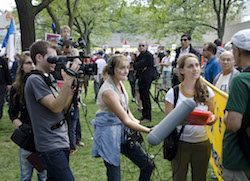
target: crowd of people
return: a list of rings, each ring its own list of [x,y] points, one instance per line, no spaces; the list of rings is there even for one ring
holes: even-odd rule
[[[100,49],[88,58],[73,58],[71,65],[68,61],[62,71],[60,66],[47,62],[47,58],[59,55],[72,56],[79,56],[79,51],[74,46],[74,41],[70,34],[69,26],[62,26],[61,31],[62,38],[58,45],[45,41],[39,41],[32,44],[29,50],[15,56],[16,60],[9,71],[7,62],[4,58],[0,58],[0,87],[1,91],[0,100],[0,120],[2,116],[2,111],[6,94],[9,90],[9,116],[16,128],[14,135],[19,130],[33,138],[32,142],[19,145],[20,175],[20,180],[30,180],[33,172],[33,166],[26,158],[33,155],[41,161],[42,168],[38,173],[38,180],[63,180],[67,181],[74,180],[69,164],[69,156],[77,152],[77,145],[82,146],[86,145],[81,141],[81,129],[79,117],[82,90],[84,90],[84,98],[87,99],[88,81],[93,80],[95,97],[92,98],[99,108],[92,122],[94,130],[92,150],[92,156],[102,158],[106,167],[108,180],[121,180],[120,165],[120,152],[127,157],[140,168],[139,180],[149,180],[155,167],[154,161],[146,154],[144,149],[135,141],[132,145],[127,141],[134,130],[136,135],[140,132],[150,133],[154,128],[144,127],[141,123],[152,122],[151,103],[149,92],[152,82],[155,78],[155,71],[160,71],[163,82],[163,86],[167,91],[165,99],[165,117],[176,107],[187,99],[193,99],[196,103],[196,110],[215,112],[213,100],[214,94],[213,90],[202,81],[201,76],[216,87],[230,95],[225,109],[225,116],[224,121],[226,128],[223,144],[223,180],[233,180],[246,181],[250,179],[250,164],[241,145],[238,140],[241,132],[249,132],[250,87],[249,81],[250,51],[250,30],[248,29],[237,32],[232,38],[232,51],[223,50],[221,41],[218,39],[213,42],[204,43],[202,51],[198,51],[191,44],[191,36],[187,34],[182,35],[180,41],[181,46],[175,50],[175,57],[170,50],[161,49],[154,55],[149,52],[147,43],[144,39],[138,42],[138,52],[118,52],[106,54],[105,50]],[[171,162],[173,180],[178,181],[186,180],[189,165],[191,165],[191,172],[192,180],[206,180],[209,160],[211,153],[211,145],[208,138],[206,126],[190,125],[185,125],[179,140],[177,154]],[[84,75],[82,88],[77,85],[76,76],[81,64],[97,64],[97,75]],[[128,80],[130,84],[132,97],[130,101],[139,103],[135,112],[141,112],[141,117],[137,119],[129,108],[129,98],[123,82]],[[211,126],[218,120],[214,114],[207,126]],[[175,102],[175,91],[177,87],[178,93],[177,102]],[[183,126],[179,125],[176,130],[181,131]]]

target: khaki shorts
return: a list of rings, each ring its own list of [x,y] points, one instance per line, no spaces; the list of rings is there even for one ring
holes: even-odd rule
[[[89,77],[89,75],[84,75],[83,80],[84,87],[88,87]]]

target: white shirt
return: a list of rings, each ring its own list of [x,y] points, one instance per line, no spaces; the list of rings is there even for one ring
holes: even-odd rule
[[[189,53],[190,51],[190,44],[187,49],[186,47],[185,51],[184,49],[183,51],[181,47],[180,52],[178,59],[185,54]]]
[[[125,56],[128,58],[130,64],[131,60],[131,56],[129,55]]]
[[[100,78],[102,74],[103,69],[106,64],[106,61],[102,58],[98,59],[97,59],[95,63],[97,64],[97,75],[94,76],[97,83],[98,81],[99,83]]]
[[[166,63],[172,62],[171,57],[171,56],[166,57],[165,55],[162,60],[162,63],[168,64]],[[171,71],[172,69],[172,64],[171,64],[167,67],[168,66],[163,66],[163,71]]]
[[[229,74],[225,75],[221,74],[218,79],[215,85],[215,87],[216,87],[221,90],[227,93],[228,95],[229,93],[229,85],[228,87],[230,77],[232,73],[232,72]]]
[[[206,126],[188,125],[186,125],[182,134],[181,135],[180,140],[185,142],[194,143],[203,142],[207,140],[208,140]],[[166,95],[165,100],[174,105],[174,93],[173,88],[169,90]],[[190,99],[194,100],[194,98],[188,98],[184,96],[180,90],[179,91],[178,102],[177,100],[176,106],[177,106],[182,103],[185,99]],[[196,107],[194,108],[205,111],[208,111],[208,106],[203,104],[200,104]],[[214,95],[214,94],[211,88],[207,86],[209,94],[209,99],[211,99]],[[178,126],[177,129],[179,132],[182,126]]]

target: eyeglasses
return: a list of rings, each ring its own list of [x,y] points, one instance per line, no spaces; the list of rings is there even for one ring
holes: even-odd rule
[[[139,47],[144,47],[146,45],[139,45]]]
[[[23,63],[27,65],[32,65],[34,63],[30,61],[28,62]]]
[[[180,39],[181,42],[184,41],[186,42],[188,39]]]
[[[207,51],[207,49],[203,49],[203,53],[205,51]]]

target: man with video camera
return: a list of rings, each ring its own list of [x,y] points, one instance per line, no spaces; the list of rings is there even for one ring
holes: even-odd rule
[[[36,70],[30,74],[26,81],[24,93],[26,104],[31,119],[36,149],[39,157],[43,165],[47,170],[48,176],[48,180],[59,181],[73,181],[74,177],[69,166],[69,155],[70,151],[68,133],[68,127],[64,116],[65,110],[68,110],[73,96],[72,84],[75,78],[75,75],[79,68],[78,62],[76,60],[69,69],[69,63],[68,61],[65,70],[61,71],[64,82],[60,91],[56,83],[49,74],[54,71],[55,65],[48,62],[47,60],[49,56],[57,56],[56,49],[57,47],[46,41],[39,41],[34,43],[33,43],[30,50],[32,59],[36,66]]]

